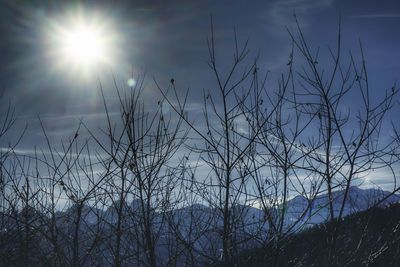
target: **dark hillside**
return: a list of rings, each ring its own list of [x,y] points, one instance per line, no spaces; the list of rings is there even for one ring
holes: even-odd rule
[[[336,248],[335,258],[338,266],[400,266],[400,204],[395,204],[385,208],[375,208],[362,212],[356,213],[346,217],[340,222],[338,222],[339,231],[339,235]],[[309,229],[297,234],[288,237],[283,241],[278,244],[271,244],[266,247],[252,250],[238,256],[235,262],[235,266],[328,266],[327,258],[327,229],[333,225],[326,223]],[[278,247],[280,247],[279,253],[276,253]]]

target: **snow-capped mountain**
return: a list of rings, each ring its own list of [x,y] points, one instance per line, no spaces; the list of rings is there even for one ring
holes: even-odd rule
[[[269,210],[269,214],[277,221],[284,212],[284,228],[289,228],[296,224],[295,230],[305,226],[310,226],[326,222],[330,217],[330,208],[328,194],[321,194],[313,199],[309,199],[303,196],[299,195],[293,198],[288,201],[285,208],[280,207]],[[165,214],[158,213],[154,211],[154,221],[158,224],[178,226],[181,233],[184,236],[195,227],[203,232],[205,232],[211,228],[216,229],[222,227],[223,221],[221,211],[201,204],[193,204],[193,205],[170,211]],[[400,195],[394,194],[378,189],[361,189],[354,186],[349,188],[345,203],[343,207],[343,216],[368,209],[384,199],[378,206],[386,206],[400,201]],[[236,229],[244,233],[253,234],[262,229],[265,233],[269,223],[264,210],[249,206],[238,205],[231,208],[231,219]],[[117,208],[120,204],[115,202],[113,206],[109,207],[103,211],[84,205],[81,211],[82,220],[87,224],[95,224],[100,221],[106,222],[108,224],[114,224],[117,220]],[[134,221],[133,217],[140,217],[140,201],[134,200],[129,204],[123,204],[124,222],[127,216],[131,218],[127,221]],[[332,192],[332,205],[335,216],[338,216],[343,202],[345,190],[340,190]],[[73,206],[63,213],[58,213],[59,217],[66,217],[70,219],[76,217],[77,208]]]
[[[343,199],[345,194],[345,190],[334,191],[332,194],[332,205],[335,217],[339,215],[340,210],[343,206],[343,211],[342,216],[346,216],[352,213],[362,211],[367,209],[384,199],[379,205],[379,206],[383,207],[400,201],[400,196],[389,192],[378,189],[362,189],[354,186],[349,188],[345,203],[343,204]],[[322,194],[313,199],[308,199],[302,196],[297,196],[287,202],[287,224],[290,225],[290,222],[300,221],[299,225],[313,225],[325,222],[330,218],[330,208],[328,194]]]

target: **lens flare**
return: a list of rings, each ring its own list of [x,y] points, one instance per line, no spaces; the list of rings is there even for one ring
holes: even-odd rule
[[[127,81],[127,85],[130,87],[134,87],[136,84],[136,80],[133,78],[129,78]]]

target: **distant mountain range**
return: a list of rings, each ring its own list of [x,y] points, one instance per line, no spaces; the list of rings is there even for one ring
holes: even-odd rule
[[[162,259],[167,259],[169,254],[176,253],[169,248],[184,249],[180,246],[189,246],[196,257],[217,258],[222,246],[221,235],[223,227],[223,220],[220,210],[199,204],[189,206],[161,213],[155,210],[144,216],[150,216],[153,232],[156,236],[154,240],[161,266],[163,264]],[[299,195],[290,199],[285,207],[275,207],[267,211],[269,217],[264,210],[249,206],[238,205],[230,208],[233,238],[240,244],[238,249],[242,251],[261,246],[270,238],[269,234],[274,227],[273,223],[279,221],[281,214],[285,215],[282,230],[293,233],[328,221],[330,217],[328,195],[322,194],[311,200]],[[128,204],[117,202],[112,206],[102,210],[86,205],[75,205],[64,211],[56,213],[57,228],[65,238],[60,241],[63,247],[68,247],[78,222],[79,225],[79,239],[85,240],[84,242],[98,238],[114,243],[117,220],[121,219],[123,237],[125,244],[143,238],[144,229],[143,212],[140,200],[135,200]],[[355,187],[350,187],[343,211],[343,216],[366,210],[378,203],[381,208],[400,201],[400,195],[377,189],[362,189]],[[49,231],[50,218],[32,208],[26,208],[16,213],[10,214],[0,213],[0,237],[6,241],[6,247],[12,251],[13,242],[18,242],[17,237],[14,233],[18,228],[16,221],[23,222],[24,218],[29,218],[29,226],[40,228],[39,232]],[[332,196],[334,213],[337,217],[343,201],[344,191],[335,191]],[[107,243],[101,243],[102,251],[108,251]],[[123,216],[118,217],[118,208],[123,210]],[[186,256],[181,256],[184,261]]]
[[[293,198],[288,201],[285,213],[285,225],[289,227],[292,222],[300,221],[298,225],[314,225],[322,223],[330,219],[328,194],[322,194],[311,200],[299,195]],[[393,203],[400,202],[400,195],[391,193],[380,189],[362,189],[354,186],[349,188],[349,191],[343,211],[343,217],[353,213],[366,210],[385,198],[387,198],[379,204],[380,208]],[[169,217],[182,226],[191,224],[190,219],[195,219],[197,224],[203,222],[205,225],[215,224],[219,225],[222,221],[215,217],[216,210],[201,204],[194,204],[194,205],[175,210],[169,211]],[[266,218],[263,210],[249,206],[237,206],[232,209],[233,220],[244,227],[259,228],[255,226]],[[84,206],[81,212],[83,220],[88,224],[95,224],[101,220],[109,224],[114,224],[117,220],[117,212],[115,207],[119,205],[118,203],[104,211],[99,210],[88,206]],[[344,190],[333,191],[333,206],[335,217],[339,214],[340,208],[343,202]],[[130,205],[126,204],[123,207],[124,214],[135,213],[140,213],[140,204],[138,200],[134,200]],[[64,212],[59,212],[58,215],[63,218],[67,213],[69,218],[73,218],[76,211],[76,207],[72,207]]]

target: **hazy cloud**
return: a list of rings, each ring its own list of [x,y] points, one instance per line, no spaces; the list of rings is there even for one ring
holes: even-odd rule
[[[293,14],[302,15],[320,10],[320,9],[324,9],[332,7],[334,0],[320,0],[322,1],[314,0],[284,0],[282,1],[277,1],[273,6],[271,10],[272,20],[278,23],[287,24],[293,20],[292,16]]]
[[[353,15],[349,16],[350,18],[359,19],[377,19],[394,18],[400,18],[400,14],[363,14],[361,15]]]

